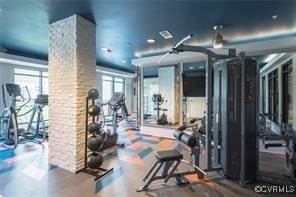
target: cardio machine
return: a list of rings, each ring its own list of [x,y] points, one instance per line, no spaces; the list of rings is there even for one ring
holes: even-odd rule
[[[4,104],[5,108],[0,117],[1,129],[1,137],[3,137],[5,141],[3,144],[4,147],[11,149],[15,149],[20,141],[29,141],[40,144],[46,139],[45,125],[42,110],[43,106],[48,103],[47,98],[39,95],[35,102],[34,107],[28,111],[22,114],[19,114],[22,109],[32,100],[29,91],[27,87],[25,88],[29,98],[25,99],[21,92],[21,87],[17,84],[6,83],[2,85],[2,92]],[[31,116],[30,122],[28,124],[27,130],[19,127],[18,121],[18,117],[26,115],[31,112],[33,112]],[[37,140],[36,138],[39,134],[39,124],[41,121],[43,128],[43,136],[42,140]],[[38,114],[37,121],[37,126],[34,132],[32,126],[34,119],[35,114]],[[16,104],[18,102],[23,102],[18,108]],[[6,93],[9,97],[9,103],[7,102]],[[42,100],[42,103],[39,102]]]
[[[117,144],[118,136],[117,130],[118,124],[117,126],[118,122],[119,122],[124,119],[127,119],[129,115],[128,112],[125,102],[125,97],[123,93],[121,92],[115,92],[108,103],[104,104],[102,105],[106,105],[108,104],[110,108],[112,111],[112,131],[109,129],[107,129],[107,131],[101,134],[104,140],[104,143],[102,148],[103,150],[113,146],[116,145],[118,145],[124,147],[124,144]],[[121,114],[120,112],[121,109]]]
[[[169,110],[159,107],[163,104],[167,102],[167,100],[163,100],[165,99],[160,95],[162,94],[153,94],[152,100],[154,104],[155,105],[157,106],[153,109],[157,111],[157,124],[160,125],[164,125],[168,124],[167,117],[168,116],[164,113]],[[163,111],[163,114],[161,115],[160,116],[160,111]]]

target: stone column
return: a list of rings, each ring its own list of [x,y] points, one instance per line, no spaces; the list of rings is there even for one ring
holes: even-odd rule
[[[84,148],[85,126],[85,98],[89,89],[96,86],[96,61],[95,24],[92,23],[77,15],[69,17],[51,24],[49,30],[49,118],[49,163],[55,165],[72,172],[76,172],[84,166]]]

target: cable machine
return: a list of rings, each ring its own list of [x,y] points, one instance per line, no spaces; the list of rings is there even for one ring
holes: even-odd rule
[[[206,171],[222,170],[225,175],[237,180],[243,185],[254,180],[256,176],[258,158],[256,133],[257,131],[257,94],[257,82],[258,70],[256,61],[250,58],[246,58],[244,53],[240,53],[237,57],[235,49],[228,49],[228,55],[217,54],[211,50],[198,46],[184,45],[183,43],[193,36],[189,35],[176,44],[171,51],[164,55],[159,61],[159,63],[170,54],[176,54],[187,51],[201,53],[207,55],[206,78],[206,101],[207,105],[206,114],[206,123],[205,127],[206,137],[205,141],[206,153]],[[234,140],[238,140],[237,149],[233,149],[236,153],[236,160],[232,162],[230,157],[232,153],[230,144],[237,142]],[[222,110],[223,104],[222,100],[229,103],[230,111]],[[236,116],[235,122],[237,126],[231,129],[231,120],[234,112]],[[213,85],[213,78],[215,72],[215,79],[217,79],[217,75],[221,75],[221,81],[214,80],[217,84]],[[224,70],[219,71],[219,66],[214,64],[215,61],[223,65]],[[235,102],[235,109],[231,109],[231,102]],[[236,138],[230,137],[232,133],[236,133]],[[231,92],[232,88],[233,84],[236,91]],[[228,172],[230,171],[235,172],[235,176]],[[217,91],[217,86],[221,91]],[[249,166],[249,162],[253,163]],[[252,161],[247,160],[252,158]],[[215,104],[215,110],[213,106]]]

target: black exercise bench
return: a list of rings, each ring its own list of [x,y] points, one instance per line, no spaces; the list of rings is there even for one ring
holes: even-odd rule
[[[163,179],[166,184],[171,177],[175,177],[177,182],[177,185],[182,185],[191,183],[185,178],[185,175],[193,174],[197,174],[199,178],[203,178],[206,174],[205,172],[196,166],[195,166],[189,162],[183,160],[183,155],[179,152],[175,150],[166,150],[162,151],[156,151],[155,155],[157,159],[156,163],[155,163],[143,180],[146,183],[136,192],[146,191],[151,183],[156,180]],[[178,173],[174,173],[177,168],[182,161],[194,167],[193,171],[182,172]],[[163,170],[160,176],[158,173],[163,166]],[[170,170],[171,166],[173,168]]]

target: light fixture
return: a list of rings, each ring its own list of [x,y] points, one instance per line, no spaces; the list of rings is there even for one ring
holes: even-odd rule
[[[274,20],[275,20],[280,16],[276,15],[273,15],[272,18]]]
[[[192,66],[190,67],[188,68],[190,69],[194,69],[194,67]]]
[[[216,31],[216,35],[213,41],[213,47],[216,48],[222,48],[224,43],[224,40],[222,34],[221,36],[221,31],[223,27],[222,25],[216,25],[212,28]]]
[[[162,31],[158,33],[165,39],[172,39],[173,37],[173,35],[168,31]]]
[[[128,61],[124,60],[121,60],[122,63],[126,63]]]
[[[107,53],[111,53],[111,50],[108,48],[104,48],[106,47],[102,48],[101,49],[101,50]]]
[[[271,54],[267,56],[264,60],[265,63],[267,63],[275,58],[278,54]]]
[[[156,42],[155,39],[149,38],[151,39],[147,39],[147,42],[150,43],[155,43]]]
[[[200,66],[197,68],[202,69],[204,68],[204,66]]]

